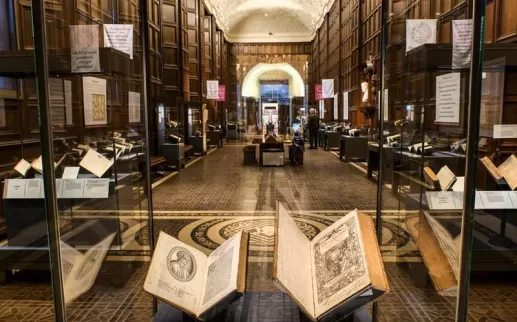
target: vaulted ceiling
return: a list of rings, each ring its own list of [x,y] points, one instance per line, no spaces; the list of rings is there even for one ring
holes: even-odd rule
[[[314,33],[319,27],[324,16],[328,11],[334,0],[205,0],[206,6],[215,17],[219,26],[223,29],[228,40],[236,42],[302,42],[312,40]]]

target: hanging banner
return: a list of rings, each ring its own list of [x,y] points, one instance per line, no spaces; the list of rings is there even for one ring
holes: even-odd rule
[[[315,84],[315,100],[322,100],[323,98],[322,84]]]
[[[471,19],[465,20],[452,20],[453,46],[453,58],[452,56],[453,67],[464,68],[469,67],[471,60],[472,41],[473,31],[473,23]]]
[[[71,71],[74,73],[100,72],[99,43],[99,25],[70,25],[70,32],[71,56]]]
[[[218,99],[217,97],[216,102],[224,102],[226,99],[226,89],[225,85],[219,85],[218,88]]]
[[[333,98],[334,96],[334,79],[322,79],[322,90],[323,98]]]
[[[219,97],[218,91],[219,89],[219,83],[217,80],[213,80],[211,81],[207,81],[207,90],[206,99],[213,99],[217,100]]]
[[[319,115],[320,119],[324,119],[325,108],[324,104],[324,100],[320,100],[319,103]]]
[[[339,119],[338,110],[338,94],[337,94],[333,96],[334,112],[333,118],[334,116],[334,121],[337,121]]]
[[[133,58],[133,24],[104,24],[104,47],[111,47],[129,55],[132,60]]]
[[[424,44],[432,44],[436,43],[437,25],[437,19],[407,19],[406,22],[406,53],[414,48],[416,48]]]
[[[348,92],[344,92],[343,95],[343,120],[348,120],[349,118],[349,97]]]

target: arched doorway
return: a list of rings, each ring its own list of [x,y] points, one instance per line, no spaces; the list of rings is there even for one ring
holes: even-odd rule
[[[238,113],[245,122],[248,135],[260,135],[266,119],[274,121],[276,130],[278,134],[286,134],[296,120],[300,113],[305,113],[306,93],[306,86],[302,77],[298,71],[291,65],[287,63],[259,63],[252,68],[245,76],[242,85],[241,103],[242,108]],[[269,103],[278,104],[276,111],[265,111],[264,106]],[[275,116],[270,115],[273,112]]]

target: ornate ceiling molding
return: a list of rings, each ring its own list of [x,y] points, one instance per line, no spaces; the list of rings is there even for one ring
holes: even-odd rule
[[[324,20],[325,16],[333,4],[335,0],[226,0],[204,0],[207,8],[214,16],[218,25],[223,31],[226,39],[231,42],[288,42],[311,41]],[[286,11],[290,13],[286,18],[291,19],[295,17],[308,28],[305,30],[274,30],[275,24],[267,20],[267,14],[261,25],[271,26],[273,36],[266,33],[258,35],[253,33],[243,34],[232,29],[249,16],[268,9],[272,10],[276,9]]]

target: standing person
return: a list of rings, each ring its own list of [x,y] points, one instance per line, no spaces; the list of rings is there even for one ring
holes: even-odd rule
[[[318,144],[317,139],[318,132],[320,124],[319,119],[319,118],[316,114],[316,113],[315,109],[310,109],[310,114],[308,118],[308,125],[310,140],[310,145],[309,149],[317,149]]]

